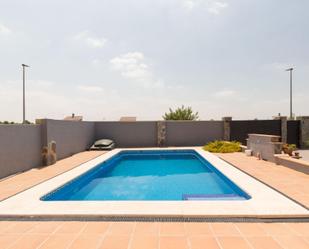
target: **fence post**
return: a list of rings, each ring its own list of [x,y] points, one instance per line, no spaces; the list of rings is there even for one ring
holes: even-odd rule
[[[36,119],[36,124],[40,125],[41,127],[41,155],[42,165],[45,166],[47,166],[56,163],[57,159],[56,150],[56,143],[53,141],[49,141],[48,133],[48,129],[47,124],[48,120],[46,119]]]
[[[288,117],[284,116],[280,118],[281,120],[281,142],[283,143],[287,143],[287,118]]]
[[[309,116],[301,116],[296,118],[298,119],[296,120],[300,120],[300,139],[299,137],[300,148],[303,149],[309,148]]]
[[[160,147],[165,146],[166,142],[166,122],[164,121],[158,121],[157,124],[157,146]]]
[[[281,122],[281,142],[283,143],[287,143],[287,117],[285,116],[276,116],[275,115],[274,120],[280,120]]]
[[[231,127],[232,117],[224,117],[222,118],[223,122],[223,130],[224,128],[223,135],[223,139],[226,141],[230,141],[231,139]]]

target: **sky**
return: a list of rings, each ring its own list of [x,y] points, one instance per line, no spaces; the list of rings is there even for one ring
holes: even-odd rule
[[[85,120],[118,120],[122,116],[136,116],[138,120],[159,120],[170,107],[174,109],[182,105],[189,106],[198,111],[201,120],[220,119],[225,116],[231,116],[235,119],[268,119],[278,114],[289,115],[289,73],[284,70],[290,67],[295,67],[293,78],[293,102],[295,115],[309,115],[309,0],[303,0],[151,0],[22,0],[0,0],[0,120],[22,121],[22,63],[30,65],[26,73],[26,119],[33,121],[37,118],[61,119],[72,113],[83,116]]]

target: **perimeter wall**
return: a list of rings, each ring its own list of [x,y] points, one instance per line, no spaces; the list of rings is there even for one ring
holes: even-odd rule
[[[112,121],[92,122],[39,119],[36,125],[4,125],[0,124],[0,178],[4,177],[36,167],[41,166],[41,152],[42,148],[52,141],[56,141],[58,159],[62,159],[70,156],[76,153],[87,150],[91,146],[95,140],[106,138],[114,140],[117,147],[156,147],[158,143],[158,121],[146,121],[128,122]],[[160,121],[160,123],[164,123],[165,135],[163,146],[201,146],[211,141],[218,140],[235,140],[246,144],[246,140],[249,133],[258,133],[272,135],[279,135],[289,143],[293,143],[299,145],[300,132],[302,141],[306,139],[308,132],[302,130],[309,129],[305,122],[299,120],[287,121],[286,119],[266,120],[232,120],[229,118],[224,121]]]

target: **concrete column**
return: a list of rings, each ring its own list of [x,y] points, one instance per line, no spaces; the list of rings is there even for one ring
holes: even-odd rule
[[[287,143],[287,117],[281,117],[281,139],[282,143]]]
[[[223,122],[223,127],[224,131],[223,132],[223,139],[226,141],[230,141],[231,139],[231,125],[232,117],[224,117],[222,118]]]
[[[273,118],[276,120],[281,120],[281,142],[283,143],[287,143],[287,117],[285,116],[277,116]]]
[[[303,149],[309,149],[309,116],[300,116],[302,117],[297,117],[297,120],[300,120],[300,148]]]
[[[55,163],[56,163],[57,159],[56,148],[56,142],[54,141],[49,141],[48,132],[48,120],[46,119],[36,119],[36,124],[40,125],[41,127],[41,146],[42,150],[41,151],[41,155],[42,165],[45,166],[51,165]]]
[[[166,138],[166,122],[164,121],[158,121],[157,124],[157,147],[158,145],[160,147],[165,146],[166,142],[165,144]]]

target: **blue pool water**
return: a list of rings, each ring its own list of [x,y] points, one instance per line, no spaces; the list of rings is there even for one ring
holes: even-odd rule
[[[122,151],[109,159],[94,167],[94,168],[41,198],[43,201],[64,201],[109,200],[206,200],[213,199],[217,200],[232,199],[248,199],[251,197],[225,176],[194,150],[140,150],[138,151]]]

